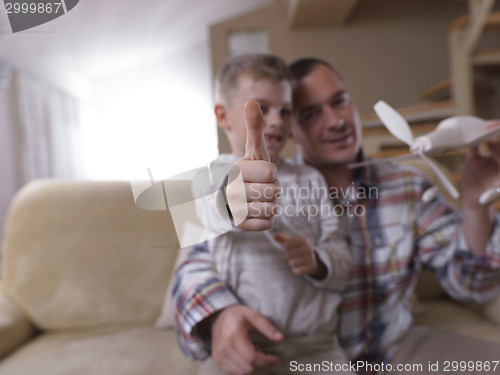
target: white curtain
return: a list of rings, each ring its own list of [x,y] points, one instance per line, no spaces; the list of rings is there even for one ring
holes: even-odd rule
[[[24,182],[40,178],[53,178],[72,179],[81,177],[81,170],[79,138],[79,124],[78,101],[70,96],[36,79],[21,73],[16,73],[16,80],[18,112],[20,156],[22,161],[22,171]]]

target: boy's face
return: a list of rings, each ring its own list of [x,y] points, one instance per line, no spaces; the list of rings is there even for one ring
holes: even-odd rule
[[[259,103],[263,114],[265,126],[264,133],[267,147],[271,161],[275,161],[289,137],[291,124],[292,94],[291,83],[287,81],[277,83],[269,79],[264,79],[256,81],[248,76],[244,75],[239,78],[238,84],[231,99],[232,102],[230,106],[217,105],[216,110],[219,126],[227,130],[234,156],[241,157],[245,154],[246,138],[246,128],[244,116],[244,104],[249,100],[254,99]]]

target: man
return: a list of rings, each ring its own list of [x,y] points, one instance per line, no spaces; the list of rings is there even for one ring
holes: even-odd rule
[[[342,208],[350,205],[363,208],[363,215],[343,215],[340,220],[350,241],[356,264],[347,284],[340,309],[339,337],[342,345],[352,360],[362,360],[372,363],[386,363],[393,358],[396,350],[407,351],[416,336],[425,337],[425,345],[433,345],[433,333],[410,328],[412,320],[409,301],[415,286],[419,270],[424,267],[434,271],[447,292],[456,299],[480,303],[492,298],[497,289],[500,272],[500,219],[478,203],[479,196],[487,189],[500,186],[500,139],[489,141],[490,157],[481,157],[475,148],[469,151],[462,176],[464,208],[462,218],[439,197],[428,203],[422,202],[421,195],[431,186],[425,177],[413,170],[386,163],[350,171],[346,165],[363,158],[361,147],[361,128],[358,114],[341,77],[328,63],[317,59],[301,59],[292,64],[291,69],[295,79],[293,135],[302,160],[321,171],[332,191],[346,191],[354,185],[354,193],[349,197],[339,193],[334,202],[336,207]],[[248,374],[255,368],[275,363],[276,358],[253,347],[248,339],[248,334],[256,329],[272,340],[280,336],[273,325],[253,310],[238,304],[223,304],[232,293],[213,278],[206,277],[211,268],[210,260],[200,247],[192,253],[205,263],[203,288],[189,287],[199,292],[186,294],[187,286],[177,289],[178,326],[183,338],[193,343],[197,340],[211,338],[211,354],[221,368],[239,368],[228,373]],[[492,346],[479,350],[475,346],[467,348],[471,339],[456,337],[463,341],[465,353],[455,359],[474,360],[477,353],[491,360],[498,348]],[[216,292],[209,294],[202,292],[207,285],[217,285]],[[182,279],[184,270],[180,268],[178,276]],[[425,358],[415,362],[426,363]],[[356,194],[368,191],[373,194]]]

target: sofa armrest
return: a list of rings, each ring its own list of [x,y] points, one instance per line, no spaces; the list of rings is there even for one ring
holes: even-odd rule
[[[2,358],[28,340],[34,335],[35,330],[33,326],[18,308],[14,305],[6,294],[2,291],[0,285],[0,338],[1,336],[0,345],[0,358]]]

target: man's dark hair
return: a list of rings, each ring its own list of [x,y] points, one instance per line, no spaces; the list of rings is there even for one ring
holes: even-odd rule
[[[309,57],[305,58],[301,58],[296,60],[289,65],[289,69],[292,75],[294,80],[297,81],[305,77],[306,76],[319,65],[323,65],[331,71],[336,75],[342,80],[343,80],[342,76],[339,73],[331,64],[324,60],[319,58],[312,58]]]

